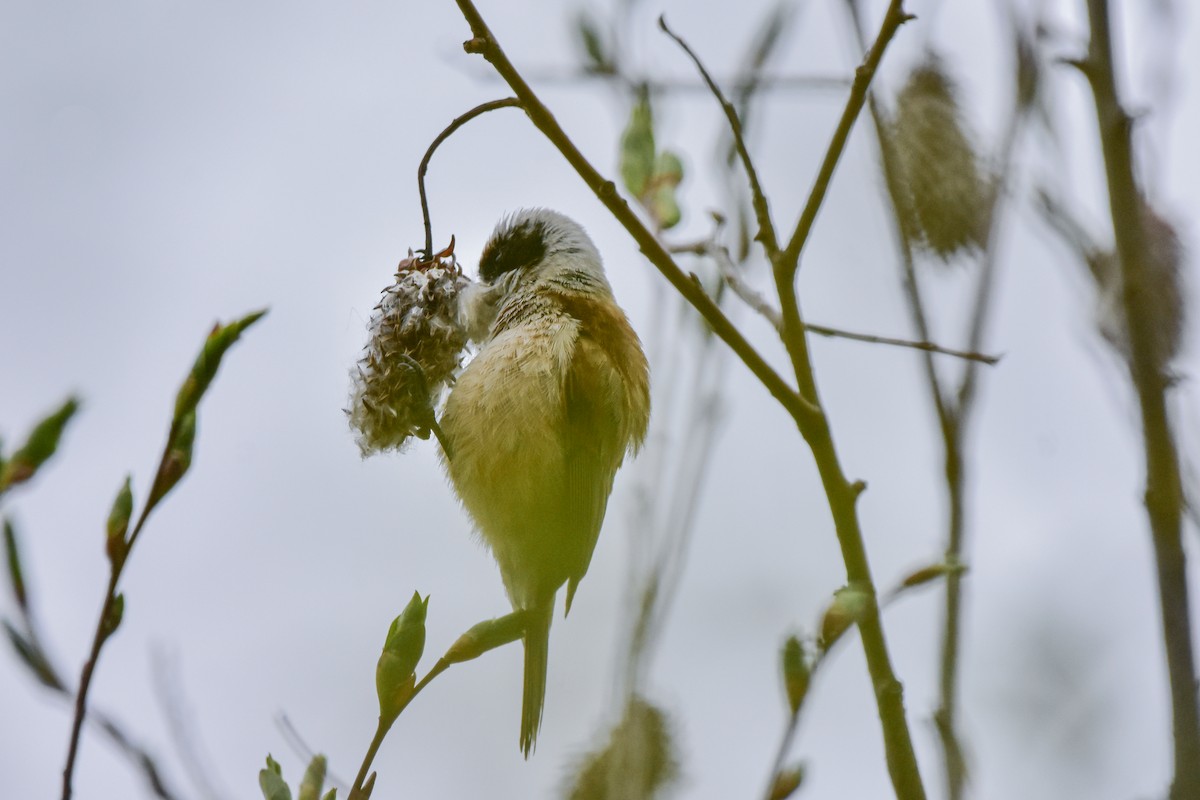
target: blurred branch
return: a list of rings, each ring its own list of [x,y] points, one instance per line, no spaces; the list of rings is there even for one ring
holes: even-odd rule
[[[1117,93],[1108,0],[1087,0],[1091,36],[1086,59],[1079,64],[1092,89],[1107,179],[1110,210],[1123,285],[1123,302],[1131,348],[1130,372],[1139,400],[1145,449],[1146,484],[1145,501],[1155,551],[1166,658],[1171,687],[1175,775],[1171,791],[1172,800],[1200,797],[1200,724],[1185,555],[1182,543],[1182,517],[1183,497],[1179,461],[1166,407],[1166,393],[1171,384],[1156,356],[1153,323],[1157,311],[1149,300],[1146,235],[1143,224],[1143,197],[1135,179],[1131,135],[1133,120],[1121,104]]]
[[[176,397],[174,412],[164,449],[147,499],[132,531],[128,532],[133,501],[128,477],[115,500],[108,520],[106,546],[110,567],[109,579],[88,657],[83,667],[75,699],[74,714],[62,784],[62,800],[71,800],[72,782],[84,720],[87,712],[87,697],[103,645],[116,632],[123,618],[124,596],[116,590],[132,549],[138,540],[151,513],[166,495],[174,489],[190,468],[196,429],[196,413],[200,401],[210,386],[226,352],[245,330],[266,315],[264,310],[252,313],[230,324],[214,326]]]
[[[571,85],[589,81],[606,82],[618,81],[626,90],[633,90],[643,87],[653,94],[662,94],[692,92],[698,93],[710,91],[706,83],[681,79],[676,80],[625,75],[619,72],[606,72],[588,69],[565,70],[548,67],[535,67],[524,70],[523,75],[529,82],[547,86]],[[793,75],[780,74],[763,76],[756,78],[721,78],[720,83],[735,92],[757,90],[781,92],[841,91],[851,87],[852,79],[841,75]],[[494,77],[496,73],[481,71],[481,77]]]
[[[727,119],[737,153],[745,170],[752,194],[752,203],[759,228],[756,240],[761,242],[769,258],[773,262],[778,256],[778,245],[774,226],[771,220],[768,201],[764,193],[756,170],[744,140],[741,122],[734,107],[723,94],[691,47],[668,27],[664,16],[659,16],[658,27],[680,46],[692,61],[707,86],[720,105]]]
[[[152,649],[152,675],[155,692],[160,706],[166,719],[169,737],[189,779],[201,797],[207,800],[220,800],[231,796],[230,792],[220,785],[219,776],[197,734],[197,724],[184,692],[176,654],[169,654],[162,646]]]
[[[735,294],[753,310],[761,315],[778,331],[783,326],[780,313],[765,296],[747,284],[733,261],[727,248],[711,240],[669,247],[670,252],[710,256],[717,265],[722,278]],[[918,341],[854,332],[808,322],[803,322],[804,331],[822,336],[913,349],[981,363],[990,366],[999,363],[1000,356],[950,348],[926,341]]]
[[[944,473],[949,507],[945,559],[947,564],[961,564],[965,541],[966,499],[965,440],[975,397],[978,363],[968,362],[953,395],[948,393],[929,353],[924,359],[924,373],[943,439]],[[962,570],[955,570],[946,575],[945,618],[941,650],[939,706],[934,715],[943,750],[948,798],[958,800],[963,796],[967,773],[961,737],[957,729],[957,703],[961,630]],[[1000,149],[986,215],[986,233],[967,336],[967,350],[979,351],[993,299],[1002,204],[1010,178],[1016,141],[1027,119],[1036,87],[1021,86]],[[902,265],[904,292],[912,321],[920,337],[928,340],[930,328],[916,268],[912,241],[902,220],[909,218],[898,160],[888,133],[888,125],[873,93],[868,100],[889,198]],[[858,0],[846,0],[845,5],[858,46],[866,49],[866,33]],[[1018,49],[1023,43],[1015,23],[1013,29]]]
[[[19,624],[3,619],[4,630],[19,659],[30,671],[35,679],[53,693],[69,702],[74,700],[76,696],[62,677],[62,670],[57,667],[44,647],[41,633],[32,611],[32,600],[29,589],[23,578],[24,569],[21,563],[20,549],[15,530],[6,518],[3,524],[11,587],[16,598],[20,615]],[[99,711],[92,711],[90,718],[118,748],[122,754],[140,770],[151,792],[163,800],[177,800],[180,796],[169,787],[155,759],[146,749],[135,742],[111,716]]]
[[[424,224],[425,244],[424,254],[427,259],[433,256],[431,223],[425,186],[425,178],[430,161],[437,148],[450,136],[469,121],[489,111],[507,107],[520,107],[520,101],[512,97],[485,102],[457,117],[432,141],[418,167],[418,184]],[[437,430],[439,441],[443,438],[439,430]]]

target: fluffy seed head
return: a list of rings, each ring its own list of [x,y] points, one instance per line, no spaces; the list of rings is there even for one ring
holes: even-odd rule
[[[909,77],[897,99],[897,112],[890,134],[899,174],[897,206],[902,211],[902,222],[910,239],[946,259],[956,252],[980,246],[986,214],[986,186],[980,174],[976,156],[965,132],[954,85],[938,57],[930,55]]]
[[[445,251],[425,260],[411,255],[399,263],[393,284],[384,290],[383,297],[374,310],[368,326],[369,338],[363,355],[351,372],[352,390],[347,413],[351,427],[357,432],[356,441],[364,457],[378,452],[400,449],[413,435],[428,439],[434,406],[459,369],[467,337],[459,320],[458,307],[459,294],[470,282],[461,271],[453,255],[453,244]]]
[[[1145,319],[1133,322],[1146,330],[1154,368],[1164,371],[1179,352],[1185,321],[1185,307],[1182,288],[1181,269],[1185,256],[1184,248],[1174,227],[1147,202],[1143,201],[1142,210],[1143,257],[1139,265],[1138,290],[1144,295],[1140,307],[1146,311]],[[1101,334],[1127,362],[1132,359],[1129,329],[1124,304],[1124,283],[1118,258],[1110,251],[1094,270],[1098,285],[1097,308],[1097,324]]]

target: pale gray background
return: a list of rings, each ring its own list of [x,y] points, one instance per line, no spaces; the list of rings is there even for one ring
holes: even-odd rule
[[[217,785],[232,797],[257,797],[256,772],[271,751],[294,782],[302,766],[273,721],[283,711],[342,778],[352,778],[375,723],[374,663],[388,623],[415,588],[430,594],[430,658],[470,624],[506,610],[493,562],[476,544],[426,442],[402,456],[360,460],[341,411],[369,312],[399,257],[422,240],[413,172],[429,140],[457,113],[507,92],[459,48],[469,31],[451,1],[359,3],[5,0],[0,10],[0,428],[9,443],[70,391],[85,401],[51,470],[4,505],[23,533],[31,588],[54,655],[74,672],[82,661],[106,578],[101,526],[126,470],[144,497],[178,384],[210,324],[269,304],[272,313],[235,348],[202,408],[194,471],[154,518],[125,575],[126,622],[105,651],[92,697],[160,753],[177,783],[194,795],[169,744],[150,654],[167,653]],[[1084,280],[1026,209],[1009,218],[991,348],[1007,355],[987,376],[974,449],[963,712],[978,798],[1162,797],[1169,774],[1168,712],[1133,406],[1116,364],[1091,332]],[[683,797],[732,798],[759,794],[784,718],[775,654],[785,632],[809,628],[844,575],[811,459],[787,418],[739,364],[729,363],[726,414],[685,579],[652,680],[655,697],[674,715],[684,764]],[[554,627],[546,721],[536,757],[526,764],[517,750],[520,656],[515,646],[445,674],[400,721],[378,758],[380,797],[550,797],[608,717],[635,467],[620,474],[604,537],[570,619]],[[882,586],[939,554],[943,519],[938,445],[915,354],[819,339],[814,355],[847,471],[871,484],[861,506],[873,566]],[[643,333],[660,310],[660,278],[521,114],[508,109],[469,126],[440,152],[430,176],[437,240],[454,233],[470,266],[497,217],[522,205],[552,205],[585,223],[605,255],[618,296]],[[873,141],[859,124],[807,252],[800,288],[811,320],[881,333],[907,334],[888,221],[879,198]],[[811,764],[806,798],[876,798],[890,794],[861,647],[851,641],[817,683],[794,753]],[[994,4],[912,2],[922,21],[902,29],[881,80],[892,87],[930,39],[940,44],[969,94],[972,125],[990,142],[1007,105],[1008,53]],[[0,795],[16,798],[56,797],[70,712],[43,693],[6,651],[0,654]],[[776,96],[766,106],[753,147],[781,225],[794,220],[843,101],[842,92]],[[1178,71],[1177,96],[1143,123],[1148,183],[1188,230],[1200,202],[1200,102],[1191,55],[1164,66]],[[653,72],[690,79],[689,66],[652,24],[661,9],[720,74],[733,68],[767,2],[646,2],[637,44],[640,61]],[[888,611],[887,628],[927,783],[940,794],[940,762],[930,715],[935,704],[940,595],[930,591]],[[1103,189],[1089,99],[1077,74],[1054,75],[1064,134],[1061,153],[1021,160],[1024,172],[1063,178],[1099,224]],[[706,174],[720,119],[708,97],[694,93],[662,107],[660,137],[688,157],[685,234],[703,235],[717,184]],[[483,11],[518,66],[573,64],[566,6],[547,0],[483,3]],[[622,108],[604,88],[554,85],[543,97],[594,164],[612,173]],[[1193,10],[1180,2],[1174,42],[1143,23],[1120,27],[1133,107],[1156,103],[1154,71],[1200,46]],[[788,72],[848,73],[853,61],[840,6],[807,2],[778,68]],[[80,799],[139,797],[142,782],[99,736],[86,736],[76,780]],[[957,329],[966,281],[951,274],[936,290],[942,337]],[[1057,2],[1051,15],[1082,48],[1081,2]],[[736,315],[777,365],[783,355],[759,319]],[[1185,382],[1177,403],[1194,453],[1195,390]],[[1180,368],[1194,373],[1194,346]]]

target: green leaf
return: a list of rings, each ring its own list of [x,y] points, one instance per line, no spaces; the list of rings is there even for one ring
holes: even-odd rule
[[[161,461],[147,501],[148,508],[154,508],[169,491],[173,489],[187,472],[191,465],[196,429],[196,411],[191,411],[178,420],[172,429],[168,446]]]
[[[5,619],[3,625],[10,642],[20,659],[30,670],[41,684],[49,688],[59,691],[65,691],[65,685],[54,669],[45,655],[35,643],[19,631],[9,620]]]
[[[415,591],[412,599],[403,611],[392,623],[377,665],[376,676],[377,691],[381,719],[395,719],[409,699],[415,680],[415,670],[423,653],[426,633],[425,622],[429,596],[423,599]]]
[[[31,432],[24,445],[17,450],[4,464],[0,472],[0,493],[12,486],[29,481],[36,473],[56,452],[66,425],[79,409],[79,401],[73,396],[51,414],[41,420]]]
[[[684,178],[684,166],[680,157],[672,151],[665,150],[657,155],[654,170],[654,180],[656,184],[667,184],[671,186],[678,186]]]
[[[9,518],[4,518],[3,523],[7,568],[14,597],[20,609],[27,609],[28,601],[16,533]]]
[[[124,598],[122,593],[118,593],[113,599],[101,624],[101,631],[104,638],[111,636],[119,627],[123,619],[124,605]]]
[[[586,56],[586,67],[590,72],[600,74],[612,74],[615,70],[611,59],[606,51],[606,46],[596,21],[587,11],[582,11],[576,17],[575,24],[577,36]]]
[[[326,772],[326,758],[322,755],[317,755],[310,761],[298,791],[297,800],[318,800],[324,783]]]
[[[336,796],[337,792],[336,788],[332,788],[321,800],[336,800]]]
[[[216,374],[225,353],[245,330],[262,318],[268,312],[264,309],[248,315],[232,323],[225,325],[215,325],[205,342],[200,353],[177,395],[173,426],[195,410]]]
[[[785,800],[789,797],[801,786],[805,773],[804,764],[797,764],[780,771],[776,776],[769,796],[769,800]]]
[[[821,636],[820,645],[822,649],[827,651],[845,632],[851,626],[863,620],[872,609],[873,605],[871,592],[852,584],[836,591],[832,602],[824,614],[821,625]]]
[[[127,553],[127,546],[126,536],[132,511],[133,501],[130,476],[127,476],[122,486],[115,497],[106,525],[106,552],[111,562],[115,565],[120,565],[124,560]]]
[[[476,624],[458,638],[445,654],[444,659],[450,663],[459,663],[476,658],[488,651],[521,639],[525,633],[527,615],[523,612],[515,612],[499,618],[489,620]]]
[[[653,171],[655,160],[655,147],[653,127],[653,116],[648,94],[643,90],[641,96],[631,109],[630,118],[622,137],[620,156],[620,172],[625,188],[640,201],[644,199]]]
[[[664,230],[670,229],[680,222],[682,213],[677,201],[676,192],[673,186],[663,184],[657,186],[651,196],[648,209],[660,228]]]
[[[267,760],[267,767],[261,770],[259,774],[259,784],[265,800],[293,800],[290,790],[281,776],[281,769],[279,765],[269,754]]]
[[[790,709],[793,715],[799,711],[807,693],[811,675],[811,667],[804,652],[803,646],[796,636],[790,636],[785,642],[781,652],[781,662],[786,694]]]

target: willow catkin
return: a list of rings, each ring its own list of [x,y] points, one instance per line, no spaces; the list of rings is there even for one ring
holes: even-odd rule
[[[954,85],[939,58],[930,56],[910,74],[897,99],[897,110],[890,132],[892,151],[896,156],[899,185],[904,196],[897,198],[906,232],[912,240],[946,259],[957,252],[980,246],[983,236],[986,208],[986,192],[976,156],[965,131]]]
[[[1184,257],[1184,248],[1174,226],[1144,200],[1141,209],[1143,255],[1137,265],[1136,288],[1143,295],[1138,307],[1143,313],[1143,319],[1132,321],[1144,329],[1150,346],[1148,353],[1156,370],[1164,371],[1179,352],[1185,319],[1185,310],[1181,282],[1181,268]],[[1097,324],[1102,337],[1127,361],[1132,361],[1132,349],[1124,299],[1124,281],[1118,258],[1111,251],[1092,268],[1097,281]]]
[[[450,250],[426,260],[410,256],[399,263],[393,284],[384,290],[381,302],[375,307],[368,326],[369,338],[362,357],[352,370],[352,390],[347,413],[351,427],[357,432],[356,441],[364,457],[379,452],[399,449],[413,436],[428,438],[433,417],[433,410],[443,391],[459,369],[467,338],[458,317],[459,292],[469,284]]]

